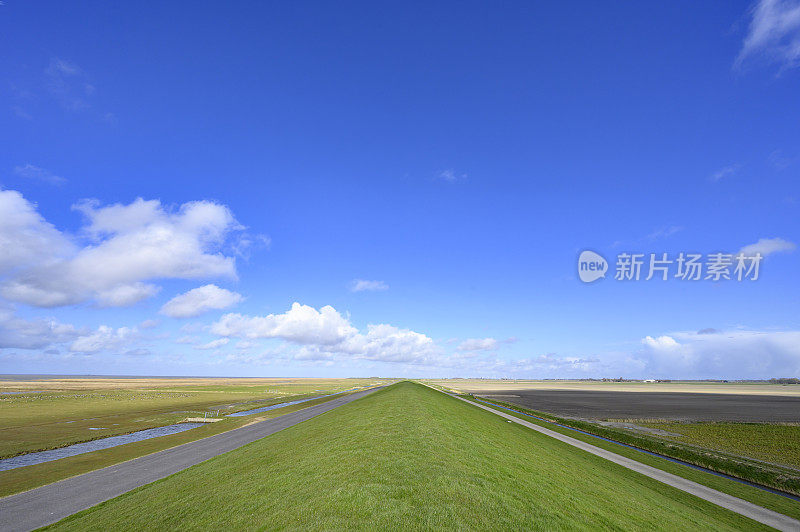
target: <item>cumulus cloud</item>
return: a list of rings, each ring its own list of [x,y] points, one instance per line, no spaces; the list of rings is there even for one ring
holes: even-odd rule
[[[429,362],[433,359],[437,359],[440,352],[433,340],[424,334],[407,329],[402,329],[386,324],[368,325],[366,334],[360,334],[352,336],[342,345],[343,352],[371,360],[377,360],[388,362],[414,363],[419,364]]]
[[[35,207],[16,191],[0,190],[0,246],[5,251],[0,257],[0,292],[6,299],[41,307],[55,307],[90,301],[102,306],[127,306],[154,295],[160,290],[152,281],[166,278],[189,279],[216,277],[236,278],[235,259],[219,251],[231,234],[242,229],[227,207],[210,201],[188,202],[175,211],[165,208],[159,201],[138,199],[127,205],[119,204],[102,207],[95,202],[82,202],[74,207],[84,215],[86,221],[79,238],[62,233],[37,213]]]
[[[75,352],[92,354],[104,351],[118,350],[125,346],[131,341],[138,337],[138,331],[134,328],[122,327],[115,329],[102,324],[97,330],[87,335],[81,336],[74,341],[69,348],[71,352]]]
[[[493,338],[477,338],[473,339],[469,339],[465,340],[458,346],[458,350],[463,351],[485,351],[498,349],[499,341]]]
[[[27,320],[16,316],[11,308],[0,307],[0,348],[37,349],[43,349],[55,344],[70,341],[77,337],[80,333],[73,325],[61,323],[53,319],[40,319]]]
[[[753,256],[759,253],[764,257],[771,254],[784,251],[793,251],[796,247],[795,243],[779,238],[763,238],[758,240],[758,242],[742,247],[739,253],[743,253],[746,256]]]
[[[183,318],[194,317],[209,311],[228,308],[240,302],[243,298],[240,294],[219,287],[213,284],[209,284],[191,290],[175,297],[162,306],[161,313],[174,318]]]
[[[0,276],[18,271],[32,264],[39,264],[43,261],[51,262],[74,253],[74,247],[70,241],[36,212],[35,205],[27,202],[19,192],[10,190],[0,190],[0,247],[3,251],[0,255]]]
[[[60,185],[66,182],[66,179],[53,173],[46,169],[29,164],[14,167],[14,173],[24,178],[56,185]]]
[[[385,282],[377,280],[372,280],[354,279],[350,284],[350,289],[352,292],[373,291],[383,291],[388,290],[389,286]]]
[[[209,342],[205,344],[199,345],[194,346],[195,349],[204,350],[209,350],[218,348],[228,344],[230,340],[227,338],[220,338]]]
[[[701,378],[754,379],[774,377],[778,375],[800,375],[800,331],[776,331],[735,330],[731,331],[718,331],[713,334],[703,334],[691,332],[677,332],[655,338],[647,337],[643,340],[644,350],[636,355],[650,374],[670,378]]]
[[[656,349],[669,350],[679,348],[680,344],[673,338],[665,335],[654,338],[650,336],[646,336],[642,341],[645,346]]]
[[[735,63],[735,67],[741,67],[748,59],[760,59],[764,61],[780,65],[781,69],[793,68],[800,64],[800,0],[759,0],[752,9],[752,18],[747,35]]]
[[[282,314],[270,314],[266,316],[246,316],[239,314],[227,314],[211,326],[210,332],[222,336],[233,336],[251,339],[264,338],[279,338],[300,344],[338,345],[349,337],[357,333],[357,329],[331,306],[325,306],[317,310],[312,307],[295,302],[288,311]]]
[[[250,340],[264,338],[277,338],[302,346],[296,357],[303,360],[329,360],[341,357],[412,364],[432,363],[443,354],[432,339],[424,334],[386,324],[368,325],[366,332],[361,332],[331,306],[325,306],[318,309],[295,302],[284,314],[272,314],[265,316],[246,316],[239,314],[227,314],[211,326],[210,332],[225,337],[236,337]]]

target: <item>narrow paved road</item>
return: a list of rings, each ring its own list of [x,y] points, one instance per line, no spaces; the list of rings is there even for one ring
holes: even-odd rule
[[[219,455],[228,452],[362,397],[380,388],[375,388],[337,398],[277,417],[118,464],[67,479],[25,492],[0,499],[0,531],[29,531],[58,521],[70,515]]]
[[[656,468],[571,437],[524,420],[512,415],[478,403],[473,402],[453,394],[447,394],[453,397],[549,436],[649,477],[754,520],[782,531],[800,531],[800,521],[708,487]]]

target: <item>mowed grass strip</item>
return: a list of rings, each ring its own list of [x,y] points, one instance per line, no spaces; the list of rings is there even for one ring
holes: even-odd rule
[[[209,529],[386,529],[411,528],[524,529],[766,529],[753,521],[418,384],[403,382],[162,480],[143,487],[59,522],[52,528],[72,530]]]
[[[642,426],[660,429],[673,433],[680,434],[675,440],[711,449],[732,453],[794,468],[800,471],[800,425],[753,423],[705,422],[699,423],[658,422],[641,422]]]

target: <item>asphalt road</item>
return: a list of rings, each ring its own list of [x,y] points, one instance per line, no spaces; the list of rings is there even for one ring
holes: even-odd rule
[[[800,422],[800,397],[747,394],[726,394],[638,391],[572,390],[521,390],[483,391],[477,394],[490,399],[494,398],[529,408],[565,417],[596,419],[628,419],[632,418],[665,419],[685,421]]]
[[[178,472],[184,469],[267,436],[362,397],[378,389],[374,388],[338,398],[277,417],[128,461],[60,481],[25,492],[0,499],[0,531],[29,531],[58,521],[68,516],[134,489]]]
[[[481,404],[470,401],[452,394],[447,394],[458,399],[485,410],[559,440],[573,446],[664,483],[739,514],[782,531],[800,531],[800,521],[708,487],[606,450],[582,441],[526,421],[509,414]]]

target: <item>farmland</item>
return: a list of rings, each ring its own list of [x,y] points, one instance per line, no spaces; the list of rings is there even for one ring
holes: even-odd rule
[[[795,423],[800,422],[800,397],[782,395],[672,392],[654,391],[564,390],[519,389],[499,392],[490,390],[479,393],[483,397],[500,399],[541,411],[549,412],[560,416],[594,420],[641,419],[653,419],[679,421],[713,421]]]
[[[506,394],[519,390],[531,391],[536,390],[554,391],[558,390],[575,391],[640,392],[691,393],[731,394],[740,395],[760,395],[800,397],[800,384],[785,385],[759,382],[720,382],[698,381],[678,381],[651,383],[636,381],[621,382],[589,380],[521,380],[499,379],[424,379],[426,383],[442,386],[463,393],[486,394]]]
[[[342,407],[80,513],[54,525],[54,529],[77,530],[114,528],[128,530],[147,528],[324,529],[353,528],[455,528],[490,529],[619,528],[762,529],[757,523],[653,480],[488,413],[421,386],[405,381]],[[609,504],[609,492],[620,504]]]

